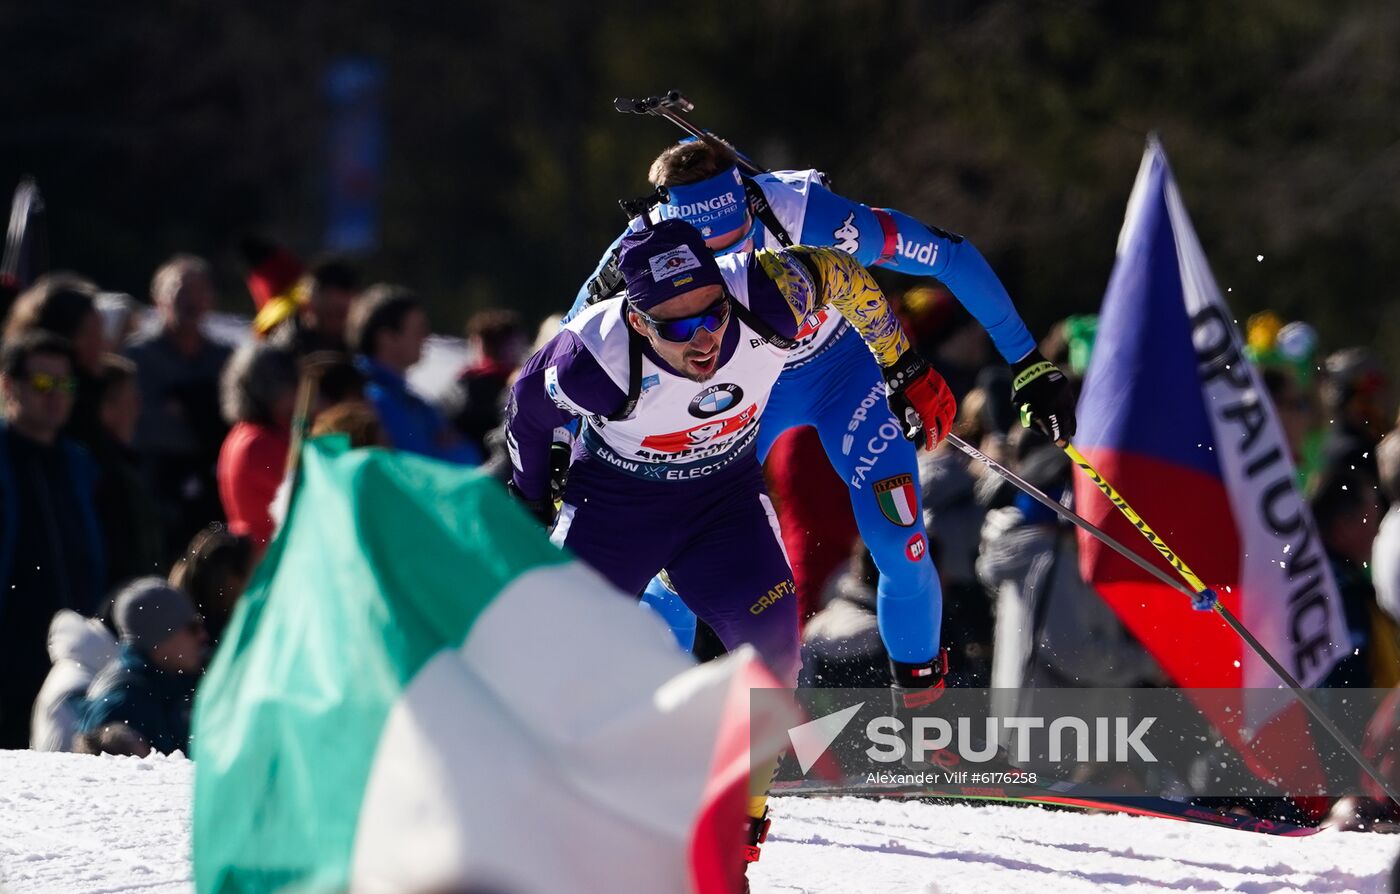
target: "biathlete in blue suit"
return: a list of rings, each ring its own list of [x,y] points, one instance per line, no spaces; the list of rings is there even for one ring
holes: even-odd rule
[[[819,171],[778,171],[749,178],[738,170],[735,154],[720,142],[688,140],[669,147],[652,163],[649,179],[667,199],[649,212],[652,219],[681,218],[697,227],[716,256],[793,244],[838,248],[863,264],[941,281],[987,330],[1001,355],[1013,366],[1015,403],[1022,408],[1022,420],[1057,440],[1071,438],[1075,427],[1073,399],[1063,374],[1042,357],[1001,282],[977,250],[961,237],[924,224],[899,211],[869,207],[831,192]],[[879,367],[842,315],[824,309],[809,316],[778,380],[760,427],[757,446],[761,460],[784,431],[802,425],[813,425],[835,470],[847,484],[857,524],[880,572],[877,605],[879,629],[891,658],[896,686],[912,707],[940,690],[947,661],[940,649],[942,598],[923,523],[915,445],[905,438],[908,427],[890,412]],[[618,289],[614,256],[619,236],[578,295],[569,317]],[[662,583],[653,580],[647,595],[666,603]],[[678,610],[672,599],[664,608],[674,629]]]

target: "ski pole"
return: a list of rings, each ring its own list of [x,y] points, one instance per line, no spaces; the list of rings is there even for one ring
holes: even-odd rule
[[[1309,712],[1366,774],[1372,778],[1396,805],[1400,807],[1400,794],[1380,774],[1321,709],[1296,679],[1218,598],[1214,590],[1209,588],[1145,521],[1073,445],[1066,442],[1061,447],[1071,459],[1109,500],[1144,536],[1195,591],[1192,597],[1195,608],[1214,610],[1225,622],[1288,687]]]
[[[1066,521],[1087,532],[1124,557],[1132,562],[1159,582],[1193,599],[1196,595],[1180,582],[1132,549],[1126,546],[1080,515],[1049,496],[1015,473],[956,435],[949,433],[946,438],[950,443],[973,459],[979,461]]]
[[[1108,499],[1144,536],[1193,589],[1193,604],[1198,609],[1204,610],[1218,604],[1218,594],[1201,580],[1180,557],[1171,550],[1164,541],[1136,512],[1072,444],[1065,442],[1062,449]]]

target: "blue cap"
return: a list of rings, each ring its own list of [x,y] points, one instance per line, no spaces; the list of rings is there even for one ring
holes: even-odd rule
[[[699,231],[682,219],[664,220],[638,232],[625,235],[619,245],[619,269],[625,279],[629,302],[636,308],[644,312],[672,298],[705,286],[724,284],[719,268]]]
[[[669,201],[658,206],[659,214],[666,219],[680,218],[692,224],[706,239],[725,236],[741,229],[747,224],[748,207],[741,176],[736,165],[714,176],[696,183],[668,186]]]

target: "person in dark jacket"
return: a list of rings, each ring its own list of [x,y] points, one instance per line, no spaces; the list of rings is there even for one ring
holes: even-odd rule
[[[1348,652],[1328,675],[1322,686],[1330,688],[1371,688],[1376,685],[1371,665],[1373,642],[1372,620],[1378,604],[1368,565],[1383,509],[1373,477],[1358,470],[1323,474],[1317,483],[1309,504],[1340,596],[1350,638]]]
[[[96,504],[103,534],[107,568],[105,588],[108,592],[135,577],[158,573],[164,565],[166,552],[159,508],[144,481],[139,456],[132,447],[135,425],[140,412],[140,397],[135,378],[137,369],[130,360],[115,354],[103,355],[96,381],[100,432],[91,450],[98,469]]]
[[[161,327],[129,344],[124,354],[136,363],[141,405],[134,441],[135,449],[142,455],[152,493],[162,513],[168,559],[172,562],[190,538],[211,521],[223,519],[215,475],[218,452],[228,429],[219,412],[218,387],[220,374],[231,352],[228,347],[204,335],[203,324],[217,299],[208,263],[197,257],[181,254],[164,263],[154,275],[151,292]]]
[[[292,350],[300,358],[319,351],[332,351],[348,355],[347,329],[350,311],[361,288],[359,272],[347,259],[332,256],[316,260],[295,289],[298,300],[297,312],[269,333],[267,339],[269,343]]]
[[[91,616],[98,608],[104,580],[102,542],[93,499],[97,473],[89,456],[80,446],[60,434],[72,410],[76,385],[68,343],[43,331],[24,334],[6,344],[0,355],[0,382],[5,402],[4,422],[0,426],[0,748],[28,748],[31,707],[50,667],[46,636],[53,614],[64,607]]]
[[[81,277],[66,272],[44,275],[15,300],[5,325],[5,340],[9,341],[26,333],[40,331],[49,333],[67,341],[71,348],[77,387],[73,407],[62,433],[91,450],[100,436],[98,382],[102,355],[106,345],[102,319],[95,305],[98,293],[96,285]]]
[[[169,583],[191,597],[204,620],[211,643],[218,643],[252,572],[256,556],[254,544],[250,538],[234,534],[225,526],[215,523],[197,534],[170,572]]]
[[[1376,446],[1395,419],[1390,384],[1383,365],[1368,348],[1352,347],[1335,352],[1325,359],[1322,393],[1327,426],[1323,449],[1323,471],[1329,473],[1357,471],[1377,480]]]
[[[154,750],[169,754],[177,750],[188,753],[193,694],[208,657],[208,636],[193,603],[187,595],[155,576],[136,579],[118,594],[113,610],[121,644],[117,658],[105,667],[89,687],[82,729],[89,734],[115,723],[124,724]]]
[[[480,450],[483,456],[487,455],[486,435],[501,424],[504,392],[523,360],[527,341],[526,332],[518,314],[508,309],[493,309],[475,313],[467,322],[468,349],[475,358],[459,375],[457,380],[456,407],[452,415],[455,427]]]

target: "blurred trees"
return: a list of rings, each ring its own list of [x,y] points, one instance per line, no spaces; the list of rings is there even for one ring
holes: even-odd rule
[[[617,115],[610,100],[680,86],[697,104],[697,118],[771,166],[820,166],[852,197],[901,209],[969,236],[993,262],[1036,331],[1066,313],[1095,309],[1104,289],[1129,188],[1148,132],[1161,133],[1215,272],[1240,315],[1268,306],[1315,323],[1328,344],[1400,345],[1400,6],[1372,0],[1337,7],[1318,0],[1239,2],[759,2],[737,5],[633,3],[383,4],[369,2],[201,4],[187,0],[103,6],[53,0],[0,7],[0,52],[9,75],[0,85],[0,188],[33,171],[49,201],[53,261],[142,296],[153,265],[176,249],[207,253],[221,268],[229,307],[246,307],[234,245],[250,229],[270,233],[305,253],[315,252],[324,224],[325,107],[320,82],[330,61],[354,53],[384,61],[388,149],[380,250],[366,261],[374,274],[416,286],[432,299],[438,328],[455,329],[476,305],[507,303],[535,317],[563,308],[623,221],[615,200],[642,192],[646,164],[675,134],[663,121]]]

